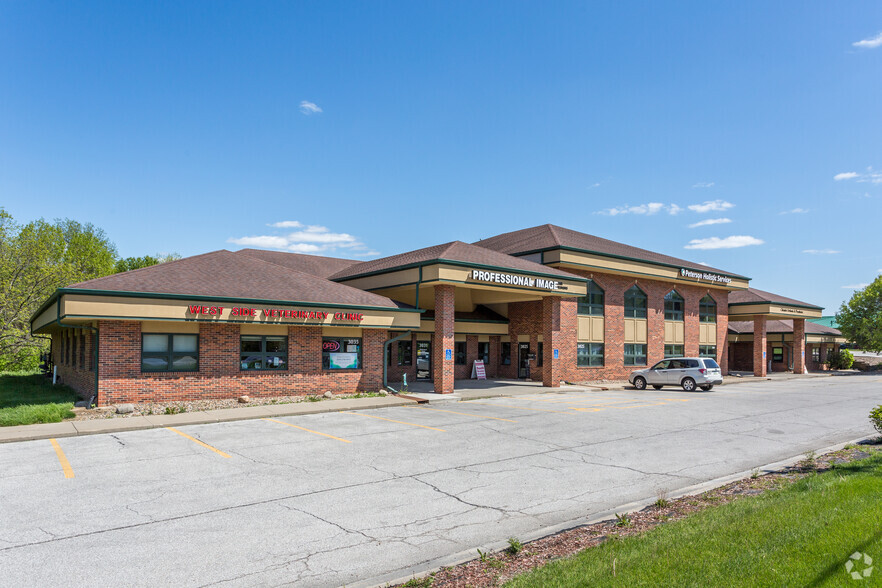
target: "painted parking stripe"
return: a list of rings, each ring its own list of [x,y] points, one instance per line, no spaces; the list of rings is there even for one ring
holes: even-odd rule
[[[174,428],[170,427],[166,427],[166,429],[184,437],[212,451],[225,458],[230,458],[231,456],[201,441]]]
[[[56,439],[52,438],[50,441],[55,451],[63,471],[65,478],[71,479],[75,477],[73,470],[62,449]]]
[[[467,401],[471,404],[475,404],[487,406],[492,406],[497,407],[517,409],[531,411],[551,413],[562,414],[573,416],[575,413],[569,412],[525,407],[515,406],[507,404],[494,404],[484,403],[472,401]]]
[[[307,432],[326,437],[339,441],[347,443],[351,443],[351,441],[337,437],[324,433],[316,431],[279,420],[274,419],[270,418],[263,418],[262,420],[266,421],[280,424]]]
[[[369,415],[361,412],[355,412],[345,411],[340,414],[346,414],[355,415],[387,421],[402,424],[433,430],[443,432],[447,432],[443,429],[437,428],[413,423],[401,421],[373,415]]]
[[[510,419],[489,416],[448,410],[431,408],[425,407],[412,407],[421,410],[426,410],[449,413],[454,414],[474,417],[476,418],[489,419],[509,422],[516,423],[517,421]]]

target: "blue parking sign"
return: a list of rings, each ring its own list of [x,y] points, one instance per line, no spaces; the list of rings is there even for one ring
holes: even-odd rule
[[[451,360],[452,358],[452,350],[450,349],[446,349],[445,352],[445,360]]]
[[[555,359],[559,359],[559,349],[555,348],[553,351],[553,358]]]

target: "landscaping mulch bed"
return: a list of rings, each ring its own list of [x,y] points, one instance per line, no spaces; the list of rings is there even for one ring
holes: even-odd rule
[[[525,544],[516,554],[510,550],[484,555],[466,563],[442,569],[426,577],[412,580],[399,586],[417,586],[439,588],[476,588],[500,586],[509,579],[554,560],[568,557],[612,538],[639,535],[661,524],[682,519],[709,507],[728,503],[746,496],[754,496],[786,485],[806,476],[834,468],[839,464],[866,458],[875,452],[882,451],[882,438],[816,457],[810,453],[798,465],[778,472],[762,473],[757,470],[752,476],[703,493],[669,500],[663,496],[653,505],[615,519],[574,528]]]

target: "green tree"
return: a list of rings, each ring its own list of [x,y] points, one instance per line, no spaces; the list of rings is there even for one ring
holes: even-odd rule
[[[870,284],[864,288],[856,291],[848,302],[842,304],[836,316],[840,330],[845,338],[856,345],[860,349],[876,352],[882,352],[882,274]]]
[[[0,208],[0,369],[28,369],[36,367],[40,352],[46,345],[45,340],[31,336],[29,319],[32,314],[57,288],[113,273],[116,256],[115,247],[100,228],[68,219],[47,222],[44,218],[20,226],[4,209]]]
[[[140,257],[133,257],[121,258],[116,261],[115,268],[115,272],[118,273],[151,266],[176,260],[181,259],[180,255],[176,253],[171,253],[167,254],[158,254],[155,256],[147,255]]]

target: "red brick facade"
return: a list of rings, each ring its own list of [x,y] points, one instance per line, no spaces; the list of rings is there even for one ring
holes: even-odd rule
[[[60,383],[67,385],[73,389],[84,399],[88,400],[95,392],[94,367],[94,332],[87,329],[79,329],[69,328],[63,330],[60,335],[53,336],[50,350],[52,361],[55,366]]]
[[[435,329],[432,344],[434,390],[438,393],[452,393],[454,388],[454,364],[455,360],[453,356],[454,344],[454,307],[455,287],[451,285],[435,285],[434,290],[435,318]]]

